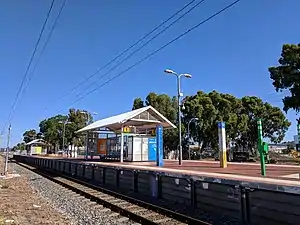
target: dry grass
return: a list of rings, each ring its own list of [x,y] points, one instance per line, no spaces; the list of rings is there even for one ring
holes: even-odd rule
[[[277,163],[282,164],[289,164],[293,165],[297,164],[296,165],[300,163],[300,158],[294,158],[294,157],[281,154],[273,152],[269,152],[269,155],[270,159],[274,159]]]
[[[54,209],[30,187],[26,178],[21,175],[21,177],[17,177],[10,179],[5,180],[1,179],[0,180],[0,225],[3,224],[7,225],[10,224],[30,225],[51,224],[71,224],[70,221]],[[3,168],[3,159],[4,158],[0,157],[0,168]]]

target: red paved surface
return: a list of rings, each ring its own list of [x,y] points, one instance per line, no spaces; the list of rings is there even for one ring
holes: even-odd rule
[[[229,174],[242,175],[247,176],[258,177],[262,177],[261,175],[260,164],[254,163],[228,163],[228,168],[220,168],[219,162],[209,161],[183,161],[182,165],[178,165],[178,161],[166,160],[163,167],[170,169],[174,169],[183,171],[204,172],[212,173]],[[267,165],[267,177],[271,178],[290,179],[292,178],[283,178],[282,176],[293,174],[300,173],[300,166],[284,165]],[[140,162],[133,163],[127,162],[122,163],[128,165],[141,166],[154,167],[156,168],[155,164],[147,162],[146,163]],[[120,162],[112,162],[115,164],[120,164]]]
[[[260,174],[260,164],[256,163],[228,163],[228,168],[220,168],[219,162],[215,161],[196,161],[184,160],[182,165],[178,165],[178,161],[172,160],[165,160],[163,168],[156,167],[154,162],[124,162],[122,165],[119,161],[107,162],[102,162],[96,159],[94,160],[88,160],[89,163],[94,162],[92,163],[108,165],[119,166],[124,165],[124,167],[135,169],[144,169],[148,170],[150,169],[162,171],[171,172],[194,175],[207,176],[219,178],[224,178],[237,180],[254,181],[264,179]],[[280,165],[269,164],[267,167],[267,178],[273,178],[265,181],[269,183],[272,180],[277,183],[279,182],[279,178],[283,183],[285,179],[286,180],[295,181],[300,184],[299,179],[282,177],[282,176],[300,173],[300,166],[290,165]],[[82,159],[84,158],[68,159],[82,162],[88,162]],[[276,179],[277,181],[273,180]]]
[[[253,163],[253,164],[248,163],[246,164],[241,163],[239,164],[236,163],[230,164],[229,163],[227,168],[220,168],[219,162],[201,162],[197,161],[193,162],[189,161],[184,162],[180,167],[177,161],[166,161],[164,168],[170,168],[184,170],[188,170],[206,172],[220,173],[229,174],[234,174],[252,176],[261,176],[260,164]],[[267,165],[267,176],[276,178],[281,176],[293,174],[300,173],[300,167],[290,167],[278,165]]]

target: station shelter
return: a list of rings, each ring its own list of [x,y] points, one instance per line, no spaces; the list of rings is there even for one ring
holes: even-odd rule
[[[151,106],[147,106],[142,108],[130,111],[122,114],[99,120],[77,131],[77,133],[85,132],[87,136],[87,143],[86,147],[87,155],[94,156],[98,156],[101,158],[113,159],[122,161],[155,161],[157,156],[156,152],[157,150],[157,128],[161,129],[172,129],[177,127],[154,108]]]
[[[48,144],[42,139],[35,139],[25,144],[27,153],[29,155],[34,155],[47,154],[47,150]]]

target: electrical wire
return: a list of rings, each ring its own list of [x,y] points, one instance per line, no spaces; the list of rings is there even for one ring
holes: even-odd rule
[[[156,54],[171,44],[175,42],[189,33],[193,31],[210,20],[214,18],[220,14],[224,12],[235,5],[241,1],[242,0],[237,0],[233,2],[207,18],[203,20],[199,23],[187,30],[178,36],[167,43],[156,50],[152,52],[142,59],[130,66],[126,69],[108,80],[90,91],[84,95],[72,102],[69,107],[76,103],[80,101],[100,88],[111,82],[127,72],[146,60],[152,56]],[[61,112],[65,109],[63,109],[58,112]]]
[[[53,24],[49,32],[45,41],[42,49],[39,56],[36,61],[35,65],[31,72],[31,74],[33,75],[29,76],[27,84],[31,81],[36,69],[39,62],[42,57],[42,56],[48,45],[53,33],[56,26],[63,10],[67,2],[67,0],[64,0],[61,6]],[[27,86],[25,86],[23,90],[24,93],[25,91]]]
[[[145,39],[152,34],[161,27],[168,22],[185,9],[197,0],[192,0],[182,8],[181,9],[177,11],[167,19],[160,24],[148,33],[141,38],[136,41],[135,43],[130,46],[125,50],[119,54],[114,58],[107,63],[99,69],[97,70],[89,76],[80,82],[69,91],[60,97],[58,100],[59,101],[63,99],[83,84],[85,83],[89,80],[94,77],[100,72],[108,66],[114,62],[122,56]]]
[[[34,48],[33,52],[31,56],[28,64],[24,74],[20,85],[18,89],[17,94],[14,100],[12,105],[7,119],[2,129],[2,133],[1,131],[2,134],[6,126],[11,120],[11,118],[13,114],[18,100],[20,96],[21,92],[26,80],[30,67],[32,63],[37,50],[39,44],[49,18],[55,2],[55,0],[52,0],[50,7],[48,11],[41,30],[37,41]]]
[[[137,49],[134,51],[120,62],[109,70],[109,71],[102,75],[99,79],[99,80],[105,77],[113,71],[130,58],[138,52],[145,47],[159,36],[162,34],[184,17],[195,9],[206,0],[201,0],[187,11],[183,14],[162,30],[150,39]],[[98,82],[96,81],[95,81],[85,88],[88,89]],[[78,96],[83,92],[81,92],[76,96]]]

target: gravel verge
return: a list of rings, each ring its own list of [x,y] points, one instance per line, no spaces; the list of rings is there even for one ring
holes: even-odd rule
[[[15,165],[16,172],[27,178],[29,183],[33,189],[41,196],[49,202],[50,202],[51,206],[60,212],[72,221],[72,224],[88,225],[103,224],[108,225],[119,224],[117,225],[126,224],[133,224],[133,222],[126,219],[115,213],[113,213],[108,209],[101,206],[61,186],[37,174],[18,165]]]
[[[23,176],[15,177],[10,176],[10,179],[6,179],[3,177],[1,177],[0,182],[0,224],[4,224],[6,225],[11,224],[30,225],[53,224],[58,224],[67,225],[76,224],[65,215],[56,209],[53,208],[50,202],[46,200],[37,194],[35,190],[31,188],[27,178]],[[0,157],[0,165],[3,169],[3,159],[4,158]],[[12,168],[10,163],[9,170],[12,173]]]

